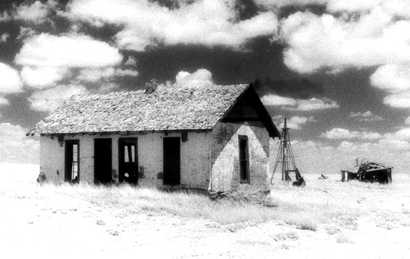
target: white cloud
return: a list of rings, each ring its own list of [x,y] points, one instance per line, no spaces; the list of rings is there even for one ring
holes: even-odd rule
[[[379,139],[383,136],[382,135],[376,132],[362,131],[351,131],[347,129],[343,128],[334,128],[330,130],[329,130],[321,135],[323,137],[330,139],[359,139],[372,140]]]
[[[15,11],[14,18],[15,19],[16,19],[33,22],[36,23],[40,23],[44,21],[48,15],[56,5],[56,2],[53,0],[48,0],[50,1],[44,3],[40,1],[36,0],[38,1],[33,2],[30,4],[24,4],[24,3],[18,6]]]
[[[304,111],[321,110],[328,109],[339,108],[339,105],[333,100],[326,98],[321,99],[315,98],[311,98],[309,99],[302,99],[298,100],[298,103],[296,107],[290,107],[287,109],[291,110]]]
[[[383,99],[384,104],[397,108],[410,108],[410,91],[405,91],[407,92],[402,92],[394,94],[391,94],[387,96]]]
[[[406,125],[410,125],[410,116],[405,119],[405,123]]]
[[[122,57],[118,50],[105,42],[97,40],[85,35],[76,35],[78,34],[57,36],[45,33],[41,33],[26,40],[23,46],[15,58],[17,64],[27,66],[46,66],[50,67],[54,66],[59,67],[101,67],[115,65],[121,63]]]
[[[347,12],[354,12],[365,13],[377,8],[380,8],[392,15],[408,17],[410,13],[410,2],[407,0],[341,0],[254,0],[259,5],[270,8],[281,8],[287,6],[295,6],[318,5],[322,5],[326,6],[327,11],[332,13]]]
[[[390,94],[386,96],[383,101],[387,105],[397,108],[410,108],[410,65],[405,65],[389,64],[387,65],[381,66],[371,75],[370,80],[371,84],[376,87],[384,90]]]
[[[12,9],[8,11],[4,11],[0,16],[0,22],[15,20],[34,23],[39,24],[46,20],[48,15],[56,8],[57,4],[56,0],[48,0],[47,2],[43,2],[38,0],[33,2],[34,1],[24,2],[19,5],[14,5]]]
[[[65,77],[69,72],[68,68],[62,67],[34,67],[24,66],[21,72],[21,76],[24,83],[31,87],[41,89],[51,86]]]
[[[314,122],[316,121],[314,117],[312,116],[307,117],[305,116],[293,116],[287,119],[287,127],[291,129],[297,130],[301,129],[303,125],[309,122]],[[276,125],[280,125],[277,127],[282,128],[283,128],[284,124],[284,119],[282,115],[277,115],[279,116],[275,116],[272,118],[275,124]]]
[[[108,79],[114,77],[120,77],[129,76],[134,77],[138,76],[138,71],[129,69],[124,69],[109,67],[105,67],[107,68],[92,68],[82,69],[77,77],[78,80],[89,82],[96,82],[103,79]]]
[[[398,140],[403,140],[410,141],[410,128],[403,128],[393,133],[387,134],[386,133],[386,137],[391,138]]]
[[[17,93],[22,91],[22,85],[20,77],[17,71],[13,68],[6,64],[0,62],[0,94],[2,94]]]
[[[267,7],[272,8],[281,8],[287,6],[303,6],[311,4],[320,4],[324,5],[325,4],[329,1],[327,0],[279,0],[254,0],[256,4]]]
[[[284,53],[284,61],[286,65],[296,71],[303,73],[310,73],[322,68],[342,69],[348,67],[364,67],[394,63],[401,63],[410,62],[410,55],[406,54],[410,52],[410,36],[401,32],[410,30],[410,21],[404,20],[394,21],[394,17],[380,9],[375,9],[370,12],[361,16],[356,20],[350,20],[328,14],[318,15],[308,12],[298,12],[293,14],[281,21],[281,36],[289,46]]]
[[[373,114],[370,110],[363,112],[351,112],[349,115],[349,117],[361,122],[379,121],[385,120],[381,117],[381,116]]]
[[[10,34],[8,33],[2,33],[0,36],[0,43],[4,43],[7,42],[7,41],[10,36]]]
[[[376,87],[385,90],[389,92],[398,92],[408,90],[410,90],[410,66],[408,65],[387,64],[382,66],[378,67],[376,71],[371,75],[370,80],[371,84]]]
[[[284,109],[288,110],[299,111],[309,111],[329,109],[337,108],[340,106],[335,101],[328,98],[322,98],[320,99],[315,97],[307,99],[298,99],[289,97],[285,97],[274,94],[269,94],[262,97],[262,101],[264,105],[271,106],[279,106]]]
[[[176,76],[175,85],[179,87],[191,87],[195,88],[200,87],[204,87],[209,86],[214,84],[213,80],[212,79],[212,73],[209,71],[205,69],[201,68],[192,73],[184,71],[182,71],[178,72]]]
[[[0,160],[10,162],[33,162],[38,163],[39,141],[25,136],[27,130],[19,125],[15,125],[10,123],[1,122],[0,125]]]
[[[277,16],[272,12],[260,13],[246,20],[239,20],[237,11],[235,7],[235,1],[229,0],[215,0],[179,1],[179,7],[170,9],[148,0],[133,1],[129,0],[75,0],[69,3],[66,15],[72,19],[85,21],[98,26],[107,23],[124,26],[122,30],[116,35],[116,40],[119,47],[139,51],[144,50],[147,46],[156,45],[160,42],[167,45],[180,44],[194,44],[210,46],[220,45],[238,48],[248,40],[255,37],[275,34],[277,27]]]
[[[62,104],[67,100],[74,96],[79,95],[86,95],[90,92],[83,86],[79,85],[61,85],[55,87],[44,90],[34,92],[28,99],[31,104],[31,109],[38,111],[49,112],[54,110]]]
[[[285,97],[274,94],[267,94],[269,95],[264,95],[261,100],[265,104],[263,105],[272,106],[296,106],[297,104],[297,100],[293,98],[289,97]]]
[[[24,81],[28,86],[40,89],[53,86],[59,81],[69,76],[72,68],[97,69],[112,69],[118,75],[131,74],[130,71],[125,71],[118,69],[111,68],[111,66],[119,65],[122,59],[122,56],[117,49],[102,41],[96,40],[88,36],[75,34],[57,36],[45,33],[43,33],[26,39],[15,59],[16,63],[23,66],[22,73],[22,77]]]
[[[9,102],[5,97],[1,96],[0,97],[0,106],[8,105],[9,103]],[[1,118],[1,113],[0,116]]]

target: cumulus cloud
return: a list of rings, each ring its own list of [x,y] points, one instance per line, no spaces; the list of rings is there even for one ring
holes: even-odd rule
[[[3,163],[4,161],[11,162],[25,162],[38,163],[39,141],[32,138],[28,138],[24,135],[28,130],[18,125],[5,122],[0,122],[0,159]]]
[[[354,119],[355,120],[362,122],[380,121],[384,120],[381,116],[374,114],[371,111],[367,110],[369,111],[361,112],[351,112],[349,115],[349,117]]]
[[[44,22],[52,11],[57,5],[57,1],[51,0],[45,2],[37,0],[38,1],[34,1],[24,2],[19,5],[14,5],[11,10],[5,11],[1,16],[0,21],[4,21],[17,20],[21,21],[34,23],[38,24]]]
[[[122,77],[127,76],[134,77],[138,76],[138,71],[129,69],[124,69],[111,67],[107,67],[105,68],[89,68],[81,70],[78,76],[77,77],[78,80],[89,82],[96,82],[103,79],[108,79],[114,77]]]
[[[15,69],[8,65],[0,62],[0,94],[4,94],[17,93],[22,91],[22,85],[20,77],[18,73]]]
[[[397,108],[410,108],[410,65],[405,64],[401,65],[393,64],[388,64],[379,67],[371,76],[370,79],[371,84],[376,87],[384,90],[389,94],[384,98],[383,102],[387,105]]]
[[[381,8],[390,14],[393,15],[408,17],[410,13],[410,3],[406,0],[339,0],[272,0],[254,0],[258,5],[263,6],[269,8],[281,8],[287,6],[298,6],[300,7],[310,5],[321,5],[326,6],[326,11],[333,13],[348,12],[361,13],[365,13],[377,8]]]
[[[410,125],[410,116],[405,119],[405,123],[406,125]]]
[[[362,131],[353,131],[343,128],[334,128],[330,130],[329,130],[321,135],[323,137],[330,139],[363,139],[372,140],[379,139],[383,136],[382,135],[376,132]]]
[[[313,97],[308,99],[302,99],[287,97],[280,96],[275,94],[267,94],[262,97],[262,101],[265,105],[270,106],[279,106],[283,109],[297,111],[310,111],[330,109],[338,108],[339,106],[336,101],[332,100],[328,98],[317,98]]]
[[[47,66],[33,67],[27,66],[22,68],[21,75],[24,83],[31,87],[40,89],[48,87],[61,80],[68,74],[69,74],[69,70],[65,67],[51,67]]]
[[[72,19],[88,22],[96,26],[100,26],[106,23],[118,25],[124,27],[116,36],[116,41],[119,47],[138,51],[142,51],[148,46],[154,46],[160,43],[168,45],[181,44],[195,44],[209,46],[227,46],[237,48],[250,39],[260,36],[275,34],[277,27],[277,16],[272,12],[263,12],[245,20],[239,20],[238,13],[235,7],[235,1],[229,0],[211,0],[187,1],[179,1],[177,7],[171,9],[154,2],[146,0],[137,1],[127,0],[74,0],[69,3],[66,15]]]
[[[15,20],[16,19],[33,22],[37,23],[42,22],[57,4],[54,0],[49,0],[49,1],[42,3],[44,2],[38,1],[33,2],[30,4],[22,4],[17,7],[14,16]]]
[[[265,105],[272,106],[296,106],[297,104],[297,100],[294,98],[281,96],[274,94],[267,94],[269,95],[265,95],[262,97],[262,101]]]
[[[306,117],[308,116],[293,116],[287,119],[287,127],[291,129],[298,130],[300,130],[304,124],[305,125],[307,123],[316,121],[314,117],[312,116]],[[284,125],[284,117],[281,115],[277,115],[272,118],[275,124],[275,125],[279,125],[279,128],[282,128]]]
[[[60,85],[55,87],[44,90],[34,92],[28,99],[31,104],[31,108],[36,111],[49,112],[54,110],[64,103],[68,99],[72,98],[73,96],[80,95],[86,95],[90,92],[84,86],[80,85]]]
[[[50,67],[54,66],[58,67],[101,67],[115,65],[121,63],[122,57],[118,50],[107,43],[102,41],[96,40],[88,36],[75,34],[58,36],[45,33],[41,33],[26,40],[23,46],[15,58],[17,64],[25,66],[46,66]]]
[[[114,69],[109,67],[119,65],[122,59],[122,56],[117,48],[111,46],[107,43],[102,41],[96,40],[88,36],[76,34],[58,36],[45,33],[32,36],[24,41],[24,45],[16,56],[15,62],[23,67],[21,74],[24,81],[28,86],[40,89],[53,86],[59,81],[71,74],[70,69],[75,68]],[[123,74],[130,71],[122,71],[112,70]]]
[[[405,54],[410,50],[410,36],[401,32],[410,30],[410,21],[405,20],[395,21],[392,16],[380,9],[374,9],[369,13],[361,16],[356,20],[345,19],[328,14],[318,15],[308,12],[298,12],[293,14],[281,21],[281,36],[288,46],[284,53],[284,61],[287,66],[296,71],[303,73],[309,73],[314,72],[322,68],[342,69],[348,67],[365,67],[388,64],[389,63],[404,63],[410,61],[410,55]]]
[[[177,73],[175,81],[175,85],[179,87],[191,87],[196,88],[209,86],[214,84],[213,80],[212,79],[212,73],[206,69],[201,68],[191,73],[186,71],[181,71]]]
[[[378,67],[375,72],[371,75],[370,80],[372,85],[378,88],[385,90],[389,92],[399,92],[403,91],[410,90],[410,65],[387,64],[382,66]]]
[[[395,94],[391,94],[387,96],[383,99],[384,104],[397,108],[410,108],[410,91],[406,91],[406,92],[397,93]]]
[[[384,100],[384,104],[398,108],[408,108],[410,100],[408,96],[410,76],[410,36],[402,32],[410,30],[410,1],[404,0],[373,0],[357,1],[353,0],[299,1],[279,1],[259,0],[258,4],[271,8],[278,8],[289,5],[296,5],[319,4],[326,6],[327,13],[317,14],[307,11],[301,11],[291,14],[280,21],[280,33],[279,37],[286,45],[284,52],[284,63],[291,69],[300,73],[314,73],[325,69],[331,72],[340,72],[347,68],[355,68],[378,67],[370,79],[372,86],[385,90],[388,94]]]

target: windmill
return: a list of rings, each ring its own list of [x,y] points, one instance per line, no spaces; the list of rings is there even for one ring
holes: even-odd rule
[[[279,147],[276,158],[271,177],[271,184],[273,184],[273,178],[276,171],[280,169],[281,175],[281,180],[288,182],[293,181],[293,185],[298,186],[304,186],[305,182],[298,169],[296,166],[295,159],[291,146],[290,136],[289,133],[289,129],[287,126],[287,120],[288,119],[284,118],[284,122],[280,139]],[[291,173],[295,174],[292,180]]]

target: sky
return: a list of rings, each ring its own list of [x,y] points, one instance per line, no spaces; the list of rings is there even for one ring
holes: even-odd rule
[[[115,91],[143,89],[152,80],[160,84],[193,85],[255,83],[259,95],[278,127],[284,116],[288,118],[297,161],[306,172],[337,172],[343,167],[352,163],[356,156],[386,163],[405,173],[410,162],[410,33],[410,0],[163,0],[73,0],[15,1],[1,0],[0,5],[0,161],[38,163],[39,139],[24,136],[28,129],[72,96]]]

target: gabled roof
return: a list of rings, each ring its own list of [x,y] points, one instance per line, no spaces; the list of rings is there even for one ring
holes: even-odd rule
[[[40,134],[44,135],[59,134],[128,132],[186,130],[211,130],[249,86],[245,85],[228,85],[224,86],[212,86],[197,88],[158,87],[153,93],[146,93],[142,91],[129,91],[115,92],[103,95],[92,95],[74,98],[68,101],[63,105],[37,124],[34,128],[29,131],[28,135]]]

